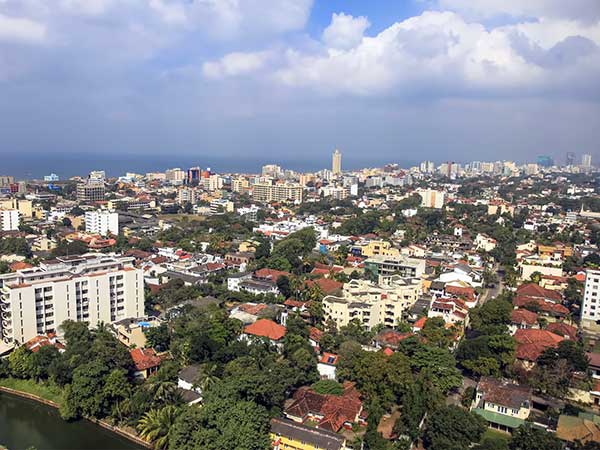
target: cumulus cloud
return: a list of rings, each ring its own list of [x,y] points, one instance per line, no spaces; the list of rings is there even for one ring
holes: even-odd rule
[[[262,68],[265,64],[270,56],[269,51],[251,53],[235,52],[223,56],[220,60],[205,62],[202,67],[203,73],[206,78],[215,79],[245,75],[256,71]]]
[[[351,15],[347,15],[343,13],[337,14],[333,13],[331,23],[323,32],[323,41],[330,47],[340,49],[346,49],[353,48],[361,42],[365,31],[371,24],[366,17],[361,16],[356,18]]]
[[[46,29],[44,25],[26,18],[12,17],[7,16],[0,13],[0,41],[19,42],[35,44],[44,42],[46,38]]]
[[[600,25],[591,26],[586,29],[587,38],[578,36],[576,28],[563,25],[563,34],[554,35],[553,41],[549,41],[542,22],[529,26],[511,25],[489,29],[478,23],[465,21],[458,13],[429,11],[393,25],[373,37],[364,37],[357,46],[345,50],[330,46],[318,54],[290,50],[287,54],[287,66],[276,70],[276,80],[292,87],[307,86],[327,94],[348,93],[362,95],[376,95],[392,91],[409,94],[415,91],[427,95],[426,91],[448,95],[514,95],[521,89],[542,90],[558,79],[566,83],[585,72],[600,75],[600,65],[598,48]],[[556,22],[548,22],[554,28],[561,28]]]

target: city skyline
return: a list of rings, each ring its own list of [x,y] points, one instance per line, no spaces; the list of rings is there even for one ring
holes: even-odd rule
[[[260,159],[265,153],[281,155],[281,161],[297,158],[320,159],[327,148],[341,147],[348,162],[368,155],[375,161],[411,161],[415,153],[434,160],[496,159],[496,155],[515,160],[543,154],[562,161],[567,151],[597,155],[600,113],[597,78],[600,70],[600,4],[593,0],[580,0],[565,7],[559,2],[482,1],[473,6],[462,0],[388,2],[282,0],[264,5],[258,0],[221,3],[156,0],[150,4],[117,0],[61,1],[53,8],[40,7],[39,0],[6,0],[0,3],[0,53],[3,57],[0,88],[5,133],[0,142],[1,156],[22,157],[20,165],[40,154],[94,157],[98,153],[150,159],[164,154],[191,158],[198,154],[233,159]]]

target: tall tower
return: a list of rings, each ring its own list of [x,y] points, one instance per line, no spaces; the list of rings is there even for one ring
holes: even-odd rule
[[[583,154],[582,157],[582,166],[586,169],[587,169],[591,168],[592,164],[592,155],[590,154]]]
[[[342,156],[341,152],[337,149],[334,150],[332,157],[332,171],[334,175],[340,175],[342,172]]]

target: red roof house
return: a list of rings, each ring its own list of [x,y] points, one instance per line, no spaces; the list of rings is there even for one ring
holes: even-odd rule
[[[556,348],[560,342],[564,340],[564,338],[550,331],[537,329],[518,329],[515,334],[514,337],[517,343],[516,350],[516,358],[529,363],[535,363],[539,356],[548,348]]]
[[[133,360],[135,368],[135,376],[140,377],[147,378],[157,372],[162,361],[153,348],[136,348],[129,351]]]
[[[244,334],[251,336],[267,338],[268,339],[275,343],[279,342],[286,334],[286,328],[269,319],[259,319],[254,323],[249,325],[244,328]]]

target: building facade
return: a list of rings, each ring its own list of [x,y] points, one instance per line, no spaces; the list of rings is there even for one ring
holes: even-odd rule
[[[88,181],[90,182],[82,183],[78,184],[76,192],[78,200],[82,202],[93,202],[100,201],[104,200],[105,192],[105,187],[103,182],[95,181]]]
[[[14,209],[0,209],[0,231],[17,231],[19,226],[19,214],[18,210]]]
[[[584,328],[600,331],[600,270],[594,270],[590,269],[586,271],[586,277],[585,286],[581,310],[581,323]]]
[[[119,235],[119,228],[118,213],[105,210],[99,210],[97,211],[89,211],[85,213],[85,227],[87,232],[97,234],[104,236],[111,234],[115,236]]]
[[[37,335],[58,331],[61,324],[66,320],[83,321],[94,327],[101,323],[112,323],[128,317],[141,317],[144,313],[144,283],[142,270],[133,267],[134,258],[122,257],[114,257],[95,254],[86,256],[63,257],[44,262],[38,267],[19,271],[0,276],[0,335],[6,344],[22,344]]]
[[[253,185],[253,199],[260,202],[283,202],[290,201],[296,203],[302,202],[303,198],[303,189],[301,185],[297,184],[274,184],[261,183]]]
[[[342,172],[342,153],[337,149],[333,152],[332,159],[332,173],[335,175],[340,175]]]
[[[353,280],[345,284],[341,296],[328,295],[323,300],[323,307],[325,315],[325,320],[333,320],[338,328],[347,325],[353,320],[357,319],[366,329],[371,329],[380,324],[390,327],[394,326],[404,318],[409,308],[415,304],[422,292],[420,280],[395,276],[385,285],[376,284],[365,280]]]

